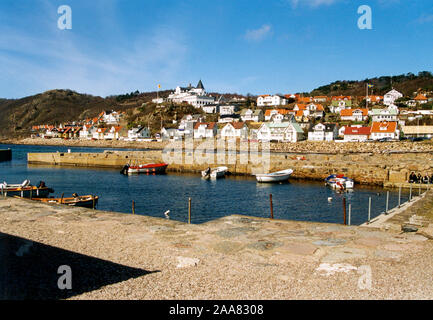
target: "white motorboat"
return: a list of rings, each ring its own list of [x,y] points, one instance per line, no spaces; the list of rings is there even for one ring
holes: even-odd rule
[[[207,169],[202,171],[202,177],[206,179],[214,179],[221,178],[225,176],[228,170],[228,167],[222,166],[221,166],[211,169],[212,168],[207,168]]]
[[[348,178],[341,174],[337,175],[334,174],[329,176],[325,179],[326,184],[332,188],[335,189],[343,190],[352,189],[354,188],[354,183],[353,179]]]
[[[278,182],[287,181],[292,173],[293,173],[293,169],[285,169],[287,170],[283,170],[272,173],[262,174],[257,174],[255,175],[258,182]]]

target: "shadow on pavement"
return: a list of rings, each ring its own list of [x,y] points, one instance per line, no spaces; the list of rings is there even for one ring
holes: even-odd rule
[[[143,269],[134,268],[77,253],[10,235],[0,232],[0,299],[15,300],[27,299],[34,300],[49,300],[64,299],[105,286],[159,271],[147,271]],[[64,270],[58,273],[59,267],[64,265],[69,266],[71,271],[71,289],[59,289],[58,284],[59,278],[63,284],[68,283],[65,279],[68,274]]]

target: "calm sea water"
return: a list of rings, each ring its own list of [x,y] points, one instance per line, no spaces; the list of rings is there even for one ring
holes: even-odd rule
[[[183,174],[171,174],[155,176],[138,175],[132,176],[122,176],[117,169],[103,169],[31,165],[27,165],[27,152],[65,152],[69,149],[73,152],[102,152],[108,149],[43,146],[0,145],[0,149],[9,148],[13,149],[13,161],[0,163],[0,181],[11,183],[20,183],[26,179],[30,179],[33,185],[42,180],[56,191],[54,195],[59,198],[63,192],[66,197],[75,192],[81,195],[92,194],[100,196],[98,209],[128,213],[132,212],[132,201],[135,201],[136,214],[163,217],[166,210],[170,210],[171,219],[187,222],[188,208],[188,198],[192,197],[192,223],[201,223],[232,214],[238,214],[265,217],[270,217],[269,193],[273,195],[274,218],[281,219],[338,223],[342,223],[343,215],[342,202],[343,196],[352,206],[352,224],[361,224],[367,220],[368,210],[368,198],[372,196],[372,218],[385,211],[386,189],[355,185],[354,192],[343,194],[338,193],[328,188],[321,182],[309,182],[292,180],[288,183],[280,184],[258,184],[254,177],[229,177],[215,181],[204,181],[199,175]],[[390,209],[398,204],[398,191],[390,191]],[[402,202],[408,200],[408,194],[403,193]],[[328,197],[332,197],[332,201],[328,202]]]

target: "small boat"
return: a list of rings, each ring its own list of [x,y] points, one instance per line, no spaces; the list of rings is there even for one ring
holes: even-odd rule
[[[73,194],[73,197],[61,198],[32,198],[32,200],[39,201],[45,203],[64,204],[66,205],[80,207],[93,208],[97,205],[99,197],[91,195],[79,196],[77,194]]]
[[[49,196],[49,194],[54,192],[53,188],[48,188],[45,184],[45,182],[41,181],[38,186],[34,186],[30,184],[30,180],[26,180],[20,184],[9,184],[5,182],[0,183],[0,189],[1,195],[16,197],[29,198],[37,197],[40,198],[45,198]]]
[[[205,170],[204,169],[201,173],[203,178],[208,179],[216,179],[224,177],[228,171],[228,167],[222,166],[211,169],[210,167]]]
[[[354,185],[354,180],[347,177],[346,177],[342,174],[332,174],[325,179],[326,184],[332,188],[335,189],[342,190],[353,189]]]
[[[255,175],[258,182],[278,182],[287,181],[292,173],[293,173],[293,169],[285,169],[287,170],[283,170],[272,173],[262,174],[257,174]]]
[[[123,167],[120,173],[123,174],[136,174],[140,173],[153,174],[164,174],[168,165],[169,164],[162,163],[158,163],[156,164],[152,164],[132,165],[128,164]]]

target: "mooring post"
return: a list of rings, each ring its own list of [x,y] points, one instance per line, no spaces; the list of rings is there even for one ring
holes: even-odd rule
[[[419,196],[421,196],[421,182],[419,185]]]
[[[410,186],[410,191],[409,198],[408,202],[410,202],[412,198],[412,183]]]
[[[273,207],[272,194],[270,194],[270,207],[271,215],[271,219],[274,219],[273,211]]]
[[[61,198],[60,204],[63,204],[64,193],[62,193]]]
[[[343,197],[343,222],[345,226],[346,224],[346,199],[347,198]]]
[[[95,197],[96,196],[92,195],[92,209],[95,210]]]
[[[189,198],[188,201],[188,224],[191,224],[191,198]]]
[[[132,214],[135,214],[135,202],[136,201],[132,200]]]
[[[398,203],[398,208],[402,207],[401,206],[401,190],[402,188],[400,184],[399,188]]]
[[[370,223],[371,219],[371,197],[369,197],[368,213],[368,223]]]
[[[348,224],[350,227],[351,223],[351,205],[349,202],[348,209]]]
[[[387,191],[386,198],[386,203],[385,214],[388,214],[389,206],[389,191]]]
[[[30,196],[29,194],[30,198],[31,200],[32,198],[33,189],[30,189]]]

